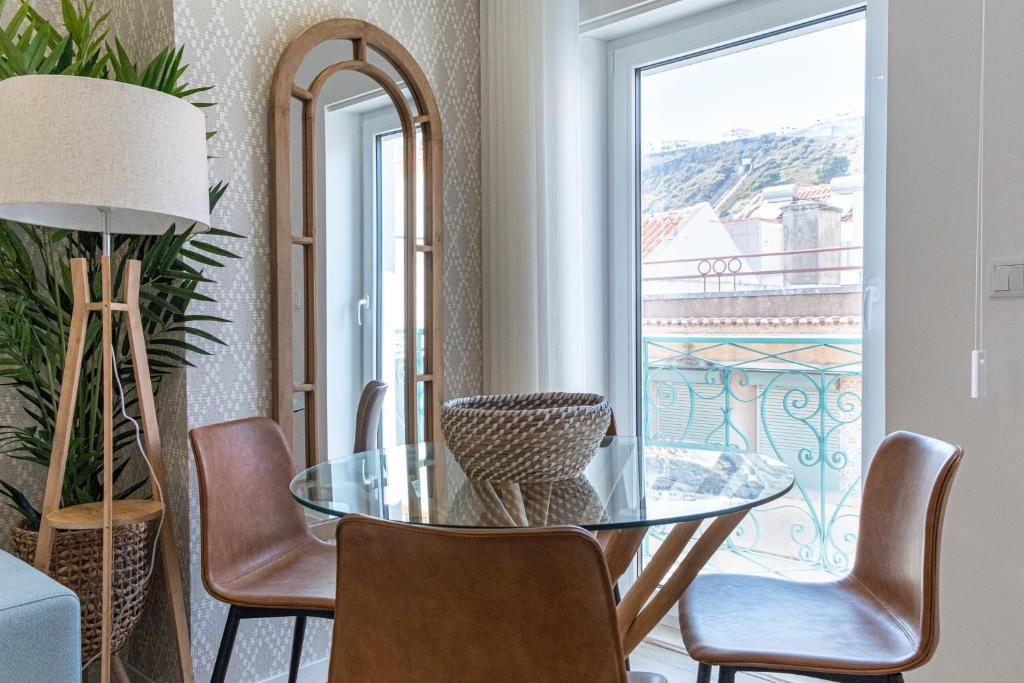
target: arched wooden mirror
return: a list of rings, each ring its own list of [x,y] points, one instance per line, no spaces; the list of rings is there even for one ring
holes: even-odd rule
[[[372,378],[389,384],[381,426],[383,443],[403,443],[434,439],[443,384],[440,322],[442,243],[442,134],[436,99],[420,67],[396,40],[373,25],[353,19],[336,19],[308,28],[289,45],[278,62],[272,85],[271,141],[273,170],[272,209],[274,340],[274,413],[293,446],[297,464],[313,465],[333,453],[351,452],[359,390]]]

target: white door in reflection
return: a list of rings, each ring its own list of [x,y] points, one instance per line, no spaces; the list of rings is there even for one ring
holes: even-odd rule
[[[325,435],[328,455],[350,452],[354,437],[354,416],[361,388],[373,378],[388,384],[378,439],[382,446],[405,442],[405,300],[404,139],[394,105],[378,91],[378,97],[327,106],[324,121],[324,171],[325,271],[324,275],[323,350]],[[417,144],[417,158],[422,159],[422,144]],[[418,162],[417,185],[422,167]]]
[[[374,201],[366,203],[372,212],[372,218],[378,245],[376,256],[376,275],[373,285],[375,295],[371,307],[373,324],[366,336],[380,341],[373,346],[374,374],[390,386],[382,413],[381,424],[382,443],[389,445],[403,442],[405,431],[404,393],[405,277],[404,177],[403,164],[404,142],[401,129],[378,132],[369,129],[367,138],[373,141]]]

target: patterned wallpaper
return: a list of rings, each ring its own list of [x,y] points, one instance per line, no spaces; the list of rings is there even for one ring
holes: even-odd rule
[[[172,39],[185,46],[191,82],[217,85],[213,95],[219,106],[208,110],[208,126],[219,133],[211,142],[211,177],[232,183],[214,216],[214,224],[249,236],[241,245],[235,240],[230,246],[244,257],[220,273],[220,283],[207,290],[219,301],[207,310],[235,321],[216,331],[230,346],[217,349],[214,356],[192,358],[196,366],[163,387],[158,400],[182,560],[187,568],[196,680],[209,680],[227,608],[204,593],[199,573],[198,494],[185,434],[189,427],[270,412],[271,368],[270,321],[269,166],[267,131],[269,85],[277,59],[289,41],[313,23],[335,17],[355,17],[377,25],[401,41],[418,61],[435,89],[441,112],[445,139],[445,245],[444,284],[446,396],[479,392],[481,384],[479,27],[478,0],[99,0],[98,6],[113,9],[112,28],[135,54],[147,56]],[[229,677],[233,681],[259,681],[286,671],[292,620],[255,620],[241,623]],[[155,590],[147,619],[134,641],[127,660],[155,680],[176,680],[161,591]],[[304,663],[328,656],[329,623],[313,619],[307,632]],[[17,413],[17,403],[0,393],[0,421],[7,422]],[[36,0],[35,5],[57,17],[58,0]],[[23,468],[11,473],[0,461],[0,477],[32,478]],[[0,517],[0,545],[10,517]]]
[[[188,423],[191,427],[270,411],[270,345],[269,160],[266,131],[270,81],[279,55],[290,40],[310,25],[329,18],[354,17],[376,24],[402,42],[419,62],[436,92],[442,116],[445,140],[445,354],[447,395],[478,392],[481,384],[479,118],[479,85],[478,2],[467,0],[174,0],[174,38],[185,45],[194,83],[216,83],[209,125],[219,133],[211,142],[211,177],[231,181],[231,186],[215,216],[216,224],[250,236],[242,247],[243,259],[230,268],[215,291],[217,313],[236,321],[219,332],[231,346],[212,357],[196,359],[197,367],[188,373]],[[229,678],[256,681],[286,669],[292,620],[262,620],[242,623]],[[192,632],[197,681],[209,678],[227,608],[209,598],[201,587],[198,569],[198,535],[192,535]],[[329,623],[313,619],[308,630],[304,662],[328,656]],[[191,516],[196,520],[197,504],[193,488]]]

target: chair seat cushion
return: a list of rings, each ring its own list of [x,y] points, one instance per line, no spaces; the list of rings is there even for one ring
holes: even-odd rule
[[[805,583],[745,575],[709,574],[699,576],[682,596],[679,605],[680,626],[687,652],[696,660],[710,664],[837,673],[882,674],[902,671],[914,664],[919,651],[907,628],[851,579],[825,583]]]
[[[209,592],[222,601],[241,606],[286,609],[321,610],[333,610],[335,605],[337,552],[336,546],[316,539],[312,539],[255,570],[229,581],[223,581],[207,586]]]

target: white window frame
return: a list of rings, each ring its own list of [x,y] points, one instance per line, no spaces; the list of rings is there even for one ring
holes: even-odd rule
[[[381,238],[378,228],[377,202],[378,186],[377,151],[378,138],[402,131],[398,113],[390,105],[364,114],[362,125],[364,177],[364,197],[363,202],[365,234],[373,235],[371,240],[364,240],[364,286],[368,294],[370,305],[366,314],[372,323],[369,332],[364,333],[364,382],[377,377],[378,370],[377,363],[378,347],[377,330],[379,326],[378,309],[382,303],[378,299],[378,268],[380,264],[379,242]]]
[[[328,137],[335,123],[332,116],[341,113],[352,118],[353,129],[333,142],[344,146],[331,152],[348,156],[354,153],[360,155],[352,161],[360,166],[353,179],[354,193],[363,202],[356,225],[345,228],[361,228],[355,233],[359,242],[360,293],[369,299],[369,308],[359,312],[357,301],[347,301],[327,309],[330,297],[321,297],[323,324],[317,326],[323,348],[328,348],[327,340],[329,333],[342,334],[346,325],[353,324],[357,316],[362,316],[364,323],[359,340],[361,385],[377,376],[377,292],[378,236],[376,228],[376,136],[402,129],[397,112],[384,92],[378,89],[349,99],[325,105],[320,134]],[[327,291],[331,285],[327,269],[336,264],[352,265],[351,254],[338,252],[341,247],[330,239],[332,232],[327,230],[328,239],[320,242],[324,251],[321,263],[326,265],[320,274],[322,290]],[[335,448],[348,446],[349,440],[341,438],[340,422],[328,420],[323,428],[322,441]],[[328,364],[323,364],[321,382],[328,397],[339,378],[328,373]],[[324,173],[328,167],[329,152],[325,151],[319,166]],[[325,191],[317,195],[325,202],[329,193]],[[320,206],[321,215],[327,217],[326,206]],[[328,181],[325,176],[321,181],[325,188]]]
[[[705,12],[608,42],[609,81],[608,86],[608,222],[609,286],[608,291],[609,397],[623,433],[639,433],[639,337],[636,202],[638,171],[636,161],[636,75],[639,68],[686,55],[699,55],[712,49],[706,59],[751,47],[738,42],[866,6],[865,178],[864,265],[865,298],[863,334],[864,378],[862,428],[865,464],[885,433],[884,360],[885,242],[885,180],[888,0],[740,0]],[[774,36],[779,40],[822,28],[819,24]]]

